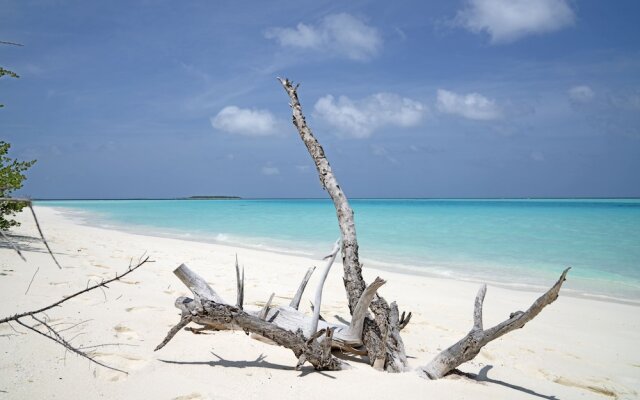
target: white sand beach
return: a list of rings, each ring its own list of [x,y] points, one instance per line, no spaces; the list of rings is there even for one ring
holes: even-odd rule
[[[176,297],[190,293],[171,272],[183,262],[202,276],[226,299],[235,300],[234,260],[237,253],[246,275],[245,303],[250,307],[260,307],[273,291],[276,305],[289,302],[308,266],[322,264],[321,260],[222,245],[140,235],[84,225],[51,208],[38,206],[36,211],[51,246],[64,268],[59,271],[38,241],[36,227],[28,214],[21,215],[22,226],[13,232],[22,236],[27,262],[22,261],[8,245],[0,247],[0,317],[41,307],[127,268],[131,259],[146,253],[154,260],[104,291],[96,290],[47,313],[50,322],[65,330],[63,334],[76,345],[121,344],[96,348],[96,359],[128,371],[128,375],[98,367],[70,353],[58,345],[19,326],[0,325],[0,399],[239,399],[244,398],[367,399],[418,398],[443,399],[636,399],[640,392],[640,311],[637,306],[562,296],[522,329],[509,334],[487,345],[474,360],[461,366],[462,371],[480,375],[477,381],[456,375],[432,382],[419,377],[415,371],[398,374],[380,373],[354,357],[346,360],[352,368],[335,372],[317,372],[309,365],[295,372],[296,359],[289,350],[250,339],[242,332],[221,332],[197,335],[182,331],[162,351],[152,351],[180,317],[173,304]],[[397,301],[401,310],[412,311],[414,316],[402,334],[412,369],[428,363],[433,356],[465,335],[472,326],[473,303],[479,284],[382,271],[365,267],[364,274],[368,282],[381,275],[388,283],[379,290],[387,299]],[[512,290],[489,285],[484,310],[486,327],[504,320],[513,311],[525,309],[542,293]],[[326,283],[321,312],[326,319],[349,318],[341,276],[342,266],[336,262]],[[307,312],[318,274],[311,279],[300,308]],[[36,269],[40,268],[27,294],[24,294]]]

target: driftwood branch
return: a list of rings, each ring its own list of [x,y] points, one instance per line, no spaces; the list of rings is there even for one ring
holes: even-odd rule
[[[244,297],[244,267],[242,268],[242,272],[240,272],[237,255],[236,253],[236,259],[235,266],[236,272],[237,290],[237,294],[236,307],[243,309]]]
[[[298,97],[297,90],[299,85],[294,85],[290,80],[278,78],[290,99],[293,123],[315,164],[322,187],[327,191],[334,204],[341,233],[344,276],[343,279],[347,295],[350,310],[353,315],[358,302],[367,286],[362,276],[362,267],[359,260],[357,239],[353,211],[335,176],[322,147],[313,134],[306,122]],[[367,318],[364,324],[363,340],[371,363],[390,372],[400,372],[407,368],[406,357],[399,332],[400,328],[398,323],[392,323],[389,318],[391,311],[387,302],[380,296],[371,303],[374,319]]]
[[[315,266],[311,266],[307,271],[296,293],[292,299],[289,306],[294,309],[298,309],[303,294],[307,284],[311,276],[315,269]]]
[[[327,261],[319,280],[315,295],[314,302],[313,316],[311,322],[310,333],[314,335],[317,330],[318,324],[320,317],[321,304],[323,287],[329,272],[334,262],[338,252],[340,249],[340,240],[338,239],[335,243],[331,253],[325,258]]]
[[[485,345],[509,332],[522,327],[540,313],[542,309],[556,300],[562,285],[570,268],[566,268],[563,272],[557,282],[545,293],[536,300],[525,312],[519,311],[511,314],[507,320],[489,329],[483,330],[482,311],[484,298],[486,293],[486,285],[482,286],[477,294],[474,306],[474,320],[473,327],[469,333],[459,341],[439,354],[427,365],[419,369],[424,377],[431,379],[438,379],[450,373],[461,364],[474,358]]]

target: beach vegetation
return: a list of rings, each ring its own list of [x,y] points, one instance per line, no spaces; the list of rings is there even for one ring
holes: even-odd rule
[[[14,72],[0,67],[0,78],[6,75],[7,76],[15,78],[19,78],[19,76]],[[4,105],[2,104],[0,104],[0,108],[4,107]]]
[[[11,146],[8,142],[0,141],[0,198],[9,198],[14,191],[22,188],[23,184],[26,179],[25,173],[37,160],[24,161],[20,161],[7,156]],[[5,230],[20,223],[11,218],[17,213],[21,211],[28,204],[24,202],[10,201],[0,201],[0,229]]]

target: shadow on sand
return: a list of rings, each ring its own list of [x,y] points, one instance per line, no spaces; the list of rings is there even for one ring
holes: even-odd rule
[[[502,381],[494,379],[488,377],[488,371],[494,367],[491,365],[486,365],[480,370],[478,374],[468,373],[463,372],[459,371],[455,372],[455,374],[463,376],[478,382],[484,382],[496,384],[528,394],[545,399],[552,400],[560,400],[554,395],[544,395],[527,388]]]
[[[159,361],[166,363],[184,365],[207,365],[213,367],[219,366],[227,368],[265,368],[280,370],[296,371],[295,370],[294,366],[277,364],[266,361],[266,356],[262,354],[252,361],[243,360],[237,361],[231,360],[227,360],[212,352],[210,353],[219,360],[205,361],[180,361],[159,359]],[[316,371],[312,366],[302,366],[299,377],[303,377],[311,373],[318,373],[329,378],[334,379],[336,378],[322,371]]]
[[[13,234],[6,231],[4,233],[9,239],[12,243],[8,242],[0,235],[0,248],[13,250],[12,242],[21,252],[34,252],[47,253],[46,249],[42,243],[41,239],[37,237]]]

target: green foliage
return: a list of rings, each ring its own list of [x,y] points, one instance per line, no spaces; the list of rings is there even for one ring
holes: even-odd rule
[[[12,192],[21,188],[26,177],[23,173],[34,164],[37,160],[25,161],[18,161],[7,156],[8,152],[10,148],[10,144],[0,140],[0,197],[4,198],[9,197]],[[19,223],[11,218],[18,212],[22,210],[27,205],[24,203],[16,202],[0,201],[0,229],[5,230],[13,226],[19,225]]]
[[[3,76],[7,75],[7,76],[15,78],[19,78],[19,76],[14,72],[9,70],[3,69],[5,68],[0,67],[0,78]],[[0,108],[4,107],[4,105],[2,104],[0,104]]]

